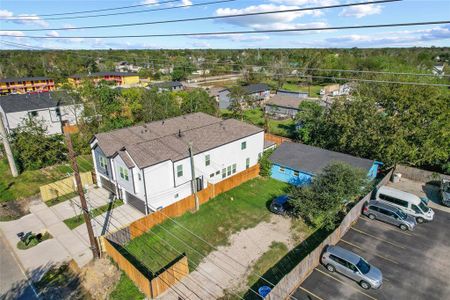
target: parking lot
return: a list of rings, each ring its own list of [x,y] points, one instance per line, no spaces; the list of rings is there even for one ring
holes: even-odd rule
[[[320,300],[341,299],[450,299],[450,213],[435,209],[436,214],[433,222],[418,225],[414,231],[404,232],[394,226],[361,216],[337,245],[357,253],[383,272],[383,284],[379,290],[364,290],[355,282],[337,273],[330,273],[321,265],[317,266],[313,272],[293,294],[296,299],[316,299]]]

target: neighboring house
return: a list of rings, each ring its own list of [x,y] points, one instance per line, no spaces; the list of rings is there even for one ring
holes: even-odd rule
[[[68,78],[69,83],[75,86],[79,85],[83,79],[89,79],[96,83],[104,80],[105,81],[114,82],[116,86],[130,86],[139,84],[140,80],[137,73],[127,72],[98,72],[84,75],[77,74],[73,75]]]
[[[217,102],[219,102],[219,97],[220,93],[223,89],[224,88],[211,87],[207,87],[206,90],[209,96],[215,100]]]
[[[274,117],[283,118],[289,117],[294,118],[299,110],[299,106],[301,102],[306,100],[315,101],[319,100],[315,98],[301,98],[297,97],[284,93],[278,93],[272,97],[265,105],[264,109],[266,114],[270,115]]]
[[[440,77],[441,77],[445,75],[444,68],[445,67],[443,63],[439,64],[434,65],[433,69],[432,71],[433,75]]]
[[[25,120],[32,118],[42,122],[46,128],[48,134],[61,134],[63,126],[68,125],[75,125],[83,112],[83,108],[82,104],[74,104],[69,98],[67,94],[59,92],[51,92],[47,93],[31,94],[9,95],[0,97],[0,113],[2,114],[4,125],[9,134],[12,130],[23,125]]]
[[[155,87],[161,92],[162,91],[180,91],[184,89],[184,87],[182,83],[178,81],[168,81],[166,82],[161,82],[152,84],[148,87],[152,88]]]
[[[328,85],[324,87],[324,88],[320,90],[320,95],[325,96],[329,96],[336,97],[340,96],[349,95],[353,88],[354,88],[354,84],[350,83],[346,83],[341,85],[337,84]]]
[[[196,70],[192,72],[192,75],[196,75],[201,76],[209,75],[210,74],[210,70],[208,69],[198,69],[200,70]]]
[[[115,71],[118,72],[139,72],[142,68],[143,67],[137,66],[136,66],[125,61],[121,61],[115,65]]]
[[[91,146],[97,179],[99,185],[109,190],[140,211],[146,213],[169,205],[193,194],[192,183],[192,171],[189,150],[190,143],[192,143],[195,177],[194,181],[195,189],[199,191],[205,188],[211,183],[216,183],[257,164],[258,160],[264,149],[264,134],[263,129],[234,119],[223,120],[203,113],[190,114],[137,126],[96,134],[91,142]]]
[[[259,83],[257,84],[253,84],[247,85],[242,87],[245,94],[249,97],[251,101],[259,103],[266,100],[270,97],[270,89],[268,85],[263,83]],[[227,109],[230,105],[232,101],[230,97],[230,89],[225,89],[219,92],[219,109]]]
[[[35,93],[40,92],[46,92],[54,90],[55,88],[54,80],[50,78],[46,77],[25,77],[23,78],[4,78],[0,79],[0,95],[15,94]]]
[[[361,168],[367,171],[367,175],[371,179],[375,178],[378,172],[378,169],[381,163],[376,161],[361,158],[349,155],[299,143],[285,142],[279,146],[269,158],[273,164],[271,171],[271,177],[278,180],[289,183],[296,186],[308,184],[312,181],[313,177],[321,172],[326,166],[332,162],[343,162],[355,167]]]

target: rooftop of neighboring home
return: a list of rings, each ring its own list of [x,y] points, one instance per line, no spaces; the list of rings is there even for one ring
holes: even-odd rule
[[[252,94],[266,91],[270,90],[270,88],[267,84],[263,83],[257,83],[255,84],[251,84],[243,86],[242,87],[244,91],[248,94]],[[228,89],[224,89],[221,91],[230,90]]]
[[[329,163],[337,161],[347,163],[353,166],[367,170],[371,168],[375,161],[372,160],[361,158],[346,154],[332,151],[299,143],[285,142],[278,147],[270,157],[272,163],[298,171],[300,171],[311,174],[319,174]]]
[[[165,81],[167,82],[162,82],[154,83],[150,85],[151,87],[166,88],[171,88],[183,86],[181,82],[177,81]]]
[[[4,78],[0,79],[0,82],[11,83],[9,82],[14,82],[31,81],[36,81],[49,80],[53,80],[52,78],[46,77],[22,77],[20,78],[16,77],[14,78]]]
[[[60,92],[51,92],[28,94],[15,94],[7,95],[0,97],[0,105],[5,113],[10,113],[24,111],[30,111],[49,108],[58,106],[67,105],[73,104],[72,98],[67,94],[63,92],[59,91]]]
[[[132,76],[138,76],[138,74],[133,72],[94,72],[96,73],[84,74],[75,74],[68,77],[71,78],[75,78],[75,79],[87,77],[93,77],[112,76],[119,76],[123,77]]]
[[[134,167],[136,163],[139,168],[144,168],[168,160],[176,161],[188,157],[188,144],[193,141],[193,148],[195,153],[200,153],[246,137],[264,131],[261,128],[233,119],[224,120],[199,112],[127,128],[120,129],[105,133],[96,134],[93,141],[97,140],[99,146],[103,152],[108,157],[113,157],[119,154],[124,160],[128,167]]]

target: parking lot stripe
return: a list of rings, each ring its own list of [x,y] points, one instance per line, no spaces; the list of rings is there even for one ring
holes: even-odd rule
[[[299,288],[307,293],[311,295],[317,299],[320,300],[324,300],[324,299],[318,296],[305,288],[301,286]]]
[[[369,236],[373,238],[384,242],[399,248],[401,249],[405,249],[407,248],[396,243],[394,243],[385,239],[381,238],[378,237],[365,232],[359,229],[352,227],[350,227],[351,229],[364,235]]]
[[[366,250],[361,247],[354,244],[343,239],[341,239],[341,241],[347,244],[349,244],[349,245],[359,249],[363,251],[368,251]],[[394,260],[393,260],[382,255],[376,254],[372,254],[386,260],[395,264],[400,264]]]
[[[413,236],[414,235],[410,233],[396,228],[396,227],[392,225],[393,226],[384,223],[380,221],[376,220],[377,222],[377,224],[381,225],[381,226],[389,229],[402,234],[409,236]],[[375,221],[375,220],[373,221],[367,218],[359,217],[359,219],[361,219],[369,223],[371,223]]]
[[[343,281],[338,279],[331,275],[317,268],[314,269],[325,275],[345,285],[350,287],[356,291],[366,296],[371,299],[376,300],[378,300],[377,299],[371,296],[364,292],[363,292],[357,288]]]

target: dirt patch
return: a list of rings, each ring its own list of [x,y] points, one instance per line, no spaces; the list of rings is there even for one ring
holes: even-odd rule
[[[290,231],[291,225],[291,219],[272,214],[270,222],[261,222],[255,227],[243,230],[232,235],[228,245],[219,247],[217,251],[212,252],[205,258],[200,263],[196,270],[183,279],[181,283],[176,284],[176,289],[181,291],[186,295],[194,294],[202,299],[217,298],[225,297],[232,291],[245,290],[248,276],[252,266],[260,256],[270,249],[270,245],[274,242],[278,242],[286,244],[289,250],[293,248],[295,242],[292,238]],[[174,291],[170,291],[161,297],[161,299],[177,299],[178,295]]]
[[[38,199],[38,197],[31,197],[29,198],[17,200],[13,200],[1,203],[0,212],[0,221],[9,221],[18,219],[30,213],[29,209],[30,205],[30,203]]]
[[[82,285],[89,293],[93,299],[104,299],[110,292],[114,287],[120,277],[120,271],[112,264],[110,260],[104,258],[96,260],[81,270]]]

